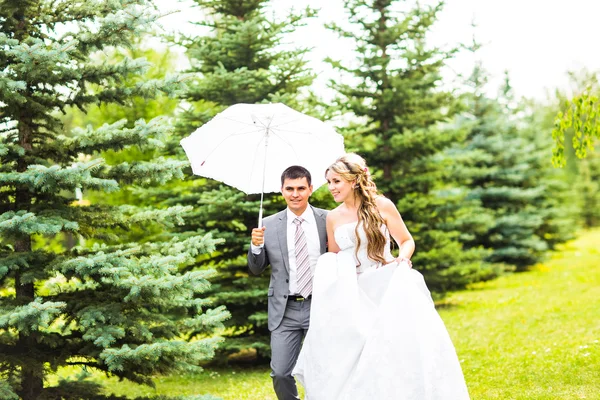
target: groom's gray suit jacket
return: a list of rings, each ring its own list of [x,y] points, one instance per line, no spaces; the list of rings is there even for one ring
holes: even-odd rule
[[[271,332],[278,327],[282,321],[286,306],[289,292],[289,265],[287,239],[287,212],[285,210],[264,219],[263,224],[265,228],[264,245],[259,254],[253,254],[251,248],[248,253],[248,265],[251,272],[256,275],[261,274],[270,263],[272,268],[268,294],[268,327]],[[320,250],[321,254],[325,253],[327,241],[326,222],[327,211],[310,206],[314,212],[320,243]]]

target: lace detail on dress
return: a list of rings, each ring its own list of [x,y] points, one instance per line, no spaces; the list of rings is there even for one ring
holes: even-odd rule
[[[356,237],[355,228],[358,221],[354,221],[340,225],[335,229],[334,234],[335,240],[340,249],[341,252],[348,254],[356,261],[357,269],[357,273],[361,273],[372,267],[376,267],[381,265],[381,263],[373,261],[368,257],[367,248],[367,239],[365,231],[362,227],[358,230],[361,241],[361,245],[356,254],[355,253]],[[384,259],[391,261],[395,260],[390,249],[390,237],[389,232],[386,226],[382,225],[382,231],[387,239],[386,245],[384,251]]]

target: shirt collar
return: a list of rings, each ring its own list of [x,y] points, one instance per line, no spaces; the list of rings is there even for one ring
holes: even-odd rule
[[[311,206],[309,205],[300,217],[304,220],[305,223],[309,223],[310,224],[314,223],[315,219],[313,211]],[[287,215],[287,223],[288,225],[293,224],[294,219],[298,216],[292,212],[289,208],[286,209]]]

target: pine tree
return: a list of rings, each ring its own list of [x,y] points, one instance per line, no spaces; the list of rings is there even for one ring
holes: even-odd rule
[[[488,77],[480,61],[476,65],[467,83],[471,90],[466,97],[467,108],[459,123],[468,131],[464,149],[474,155],[463,173],[468,178],[470,191],[469,198],[476,199],[483,207],[481,214],[490,216],[492,221],[488,230],[466,240],[467,247],[481,246],[493,250],[486,260],[490,262],[510,265],[522,269],[541,261],[547,250],[571,237],[572,214],[564,205],[567,188],[551,169],[548,161],[549,141],[539,134],[539,126],[532,122],[528,124],[530,130],[518,127],[519,122],[525,127],[525,121],[517,116],[521,110],[512,95],[512,89],[507,76],[498,96],[491,98],[486,94]]]
[[[75,107],[68,107],[65,114],[62,118],[65,131],[70,131],[72,127],[87,126],[97,129],[106,123],[111,124],[125,119],[127,128],[132,128],[138,119],[149,120],[161,116],[165,118],[173,116],[178,105],[178,99],[165,93],[159,93],[151,98],[132,96],[126,104],[110,103],[103,103],[96,105],[90,105],[84,112]],[[144,58],[150,63],[149,68],[141,75],[131,75],[123,78],[122,85],[129,86],[135,85],[139,82],[155,79],[162,79],[170,74],[174,74],[177,68],[175,53],[168,48],[163,50],[153,48],[149,45],[156,37],[155,33],[133,38],[130,48],[117,48],[104,51],[101,56],[103,61],[110,64],[120,63],[125,59],[133,59]],[[117,192],[107,194],[103,192],[87,191],[80,195],[85,202],[103,202],[116,205],[121,204],[136,204],[140,206],[158,206],[157,199],[151,195],[153,188],[147,188],[130,185]],[[148,148],[132,147],[116,151],[112,149],[103,152],[99,155],[110,164],[137,161],[150,161],[166,154],[165,146]],[[121,242],[155,240],[157,235],[165,234],[163,227],[157,226],[152,230],[146,227],[131,227],[126,233],[120,232]],[[183,182],[180,179],[170,182],[175,184]],[[91,90],[97,90],[92,84]]]
[[[125,119],[128,127],[132,127],[137,120],[141,118],[147,120],[160,116],[173,116],[178,104],[178,99],[165,93],[159,93],[151,98],[131,96],[126,104],[116,103],[104,103],[93,105],[82,111],[74,107],[69,108],[63,118],[64,130],[72,127],[92,125],[95,129],[104,123],[113,123]],[[122,84],[132,86],[144,81],[159,79],[174,74],[177,68],[177,55],[171,48],[157,49],[153,42],[159,33],[153,32],[132,38],[130,45],[126,48],[110,48],[95,56],[96,60],[116,65],[126,59],[146,59],[149,63],[147,69],[141,74],[124,77]],[[91,85],[91,90],[95,90],[95,86]],[[97,90],[103,90],[100,86]]]
[[[466,224],[465,216],[473,205],[461,206],[465,195],[449,172],[454,162],[444,151],[461,139],[461,132],[444,125],[458,110],[460,105],[453,93],[440,88],[442,69],[455,50],[446,51],[428,46],[426,37],[442,8],[441,2],[431,6],[422,6],[404,1],[380,0],[373,2],[362,0],[347,0],[345,4],[352,27],[347,29],[334,24],[330,28],[355,42],[358,57],[355,68],[330,59],[332,66],[353,78],[352,84],[333,82],[332,86],[340,95],[339,103],[345,105],[361,122],[347,136],[349,144],[365,156],[373,170],[377,185],[398,207],[416,241],[417,249],[414,258],[414,266],[423,272],[430,288],[438,292],[462,287],[471,282],[495,276],[496,270],[481,261],[483,254],[480,249],[465,250],[458,239],[461,234],[459,227]],[[473,229],[477,229],[481,222],[473,220]]]
[[[270,17],[267,0],[194,0],[207,16],[207,20],[196,23],[208,30],[207,35],[180,37],[177,42],[185,47],[192,67],[186,72],[193,77],[188,84],[188,90],[182,95],[184,110],[178,117],[178,139],[188,135],[226,107],[238,103],[258,103],[281,102],[297,109],[301,109],[299,100],[302,89],[310,85],[314,78],[304,57],[308,49],[288,49],[283,45],[287,34],[303,23],[304,19],[314,15],[313,10],[290,14],[280,20]],[[211,180],[196,177],[162,191],[165,205],[174,203],[194,206],[194,210],[180,231],[195,231],[200,228],[209,230],[225,241],[210,256],[201,260],[195,267],[213,266],[219,270],[211,292],[216,304],[224,304],[233,316],[227,323],[226,341],[221,348],[224,362],[234,354],[265,362],[270,357],[269,334],[267,326],[267,295],[269,271],[258,277],[249,275],[246,256],[250,243],[250,231],[257,225],[260,196],[249,196],[238,190]],[[281,195],[265,195],[265,216],[286,207]],[[172,149],[173,153],[185,158],[177,140]],[[231,170],[242,170],[245,166],[231,159]]]
[[[2,397],[30,400],[45,398],[102,398],[100,385],[87,381],[85,373],[77,378],[60,381],[57,386],[44,387],[48,375],[65,366],[78,366],[139,383],[152,384],[151,375],[198,368],[199,363],[211,358],[220,339],[213,332],[228,315],[222,307],[210,309],[207,300],[202,298],[213,272],[208,270],[179,273],[179,268],[193,264],[199,255],[213,251],[218,241],[207,235],[176,236],[153,242],[121,242],[119,234],[137,226],[172,228],[190,208],[177,205],[162,209],[134,205],[87,204],[75,201],[75,189],[112,193],[127,185],[151,186],[181,177],[185,162],[163,158],[153,160],[110,163],[98,156],[102,152],[132,148],[150,149],[162,146],[170,129],[163,119],[139,120],[129,127],[125,121],[65,131],[59,115],[71,106],[84,110],[94,104],[129,104],[133,97],[153,98],[160,93],[175,94],[181,86],[179,77],[126,83],[128,77],[141,74],[150,66],[146,60],[124,58],[120,63],[105,62],[101,56],[104,50],[129,46],[135,36],[154,24],[158,17],[151,3],[145,0],[113,1],[87,1],[3,0],[0,5],[0,198],[0,379]],[[57,245],[55,241],[68,233],[83,241],[72,249]],[[200,331],[205,334],[194,341],[186,340],[191,333]]]

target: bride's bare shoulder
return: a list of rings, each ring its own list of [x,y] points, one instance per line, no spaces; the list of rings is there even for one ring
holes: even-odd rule
[[[348,222],[349,215],[347,210],[342,204],[329,212],[326,221],[329,226],[334,230],[340,225]]]
[[[330,210],[327,215],[327,220],[332,222],[338,220],[340,217],[341,213],[340,206],[339,206],[334,209]]]
[[[392,219],[399,214],[395,204],[389,199],[383,196],[380,196],[375,199],[377,209],[378,209],[381,216],[384,219],[385,223],[389,222],[390,217]]]
[[[382,195],[379,196],[375,198],[375,202],[378,208],[383,209],[381,208],[385,209],[391,207],[395,207],[394,203],[389,199],[386,197]]]

